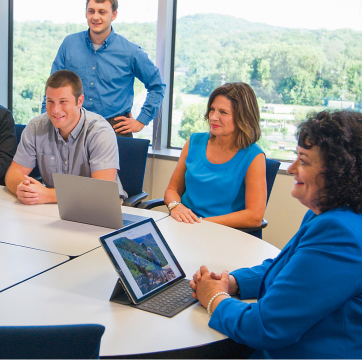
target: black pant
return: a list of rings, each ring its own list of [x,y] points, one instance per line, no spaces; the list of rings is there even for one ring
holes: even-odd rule
[[[114,117],[107,119],[107,120],[111,125],[113,129],[113,126],[123,120],[114,120],[114,118],[120,116],[124,116],[128,117],[128,114],[124,114],[126,115],[118,115]],[[133,137],[132,133],[122,134],[118,132],[116,132],[116,136],[123,137],[129,137],[133,138]]]

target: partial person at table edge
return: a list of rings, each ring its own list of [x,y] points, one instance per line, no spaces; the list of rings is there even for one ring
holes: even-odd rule
[[[171,216],[178,221],[189,223],[200,222],[200,216],[205,220],[235,228],[256,227],[261,225],[266,205],[267,192],[266,187],[266,171],[265,156],[262,150],[256,143],[261,136],[259,107],[254,91],[248,84],[240,82],[222,85],[213,91],[209,98],[205,118],[209,125],[210,133],[194,133],[186,143],[182,151],[178,162],[165,193],[164,200],[169,209]]]
[[[139,132],[155,118],[162,102],[166,86],[161,77],[159,70],[140,47],[114,32],[111,23],[117,18],[118,0],[87,0],[86,5],[86,16],[89,30],[69,35],[64,40],[59,49],[52,66],[51,73],[61,69],[67,69],[76,72],[82,79],[85,97],[83,108],[101,115],[109,121],[118,136],[126,136],[131,137],[132,133]],[[131,113],[134,97],[134,82],[135,78],[139,79],[147,89],[147,96],[139,114],[135,120]],[[41,111],[45,113],[45,99]]]
[[[54,173],[60,173],[76,175],[112,181],[117,181],[120,197],[127,198],[118,177],[119,161],[118,147],[115,134],[108,122],[99,115],[85,110],[82,106],[84,97],[82,83],[80,77],[72,71],[66,70],[59,70],[51,75],[47,81],[45,88],[47,113],[39,115],[30,121],[23,131],[15,156],[6,175],[5,182],[9,190],[18,197],[21,202],[28,205],[57,202],[52,175]],[[37,164],[43,183],[29,176],[30,172]]]
[[[4,107],[0,105],[0,185],[5,185],[5,175],[11,163],[17,148],[15,128],[15,125],[13,117],[10,111]]]
[[[253,354],[252,358],[362,358],[362,231],[362,114],[350,111],[327,112],[323,111],[309,118],[307,122],[300,125],[298,132],[297,158],[287,171],[296,179],[291,195],[308,208],[299,230],[274,260],[270,259],[255,267],[236,270],[230,274],[225,270],[220,274],[211,273],[206,266],[202,266],[195,274],[190,284],[195,291],[194,295],[211,314],[209,326],[225,334],[235,341],[259,350]],[[258,302],[249,304],[229,296],[237,293],[241,299],[257,297]]]

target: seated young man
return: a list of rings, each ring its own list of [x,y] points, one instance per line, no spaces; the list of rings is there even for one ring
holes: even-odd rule
[[[18,197],[21,202],[28,204],[57,203],[52,176],[53,173],[63,173],[113,181],[117,181],[120,195],[123,199],[127,196],[123,190],[117,174],[119,167],[118,147],[115,133],[107,121],[99,115],[85,110],[82,106],[84,99],[82,82],[78,75],[68,70],[59,70],[51,75],[47,81],[45,91],[47,113],[38,116],[31,120],[24,130],[17,151],[6,175],[5,182],[9,190]],[[45,186],[33,178],[28,176],[37,163]]]

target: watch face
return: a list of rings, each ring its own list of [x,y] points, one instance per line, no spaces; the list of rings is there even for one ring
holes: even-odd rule
[[[173,202],[169,203],[168,208],[170,212],[175,206],[177,206],[179,203],[177,201],[171,201]]]

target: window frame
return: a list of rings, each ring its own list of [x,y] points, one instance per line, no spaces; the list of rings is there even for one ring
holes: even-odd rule
[[[6,107],[11,110],[12,108],[12,67],[10,64],[12,61],[12,43],[13,39],[12,30],[12,21],[13,15],[12,4],[12,0],[0,0],[0,32],[4,35],[0,37],[0,47],[5,51],[2,51],[2,56],[0,56],[0,78],[5,80],[0,83],[0,104]]]

